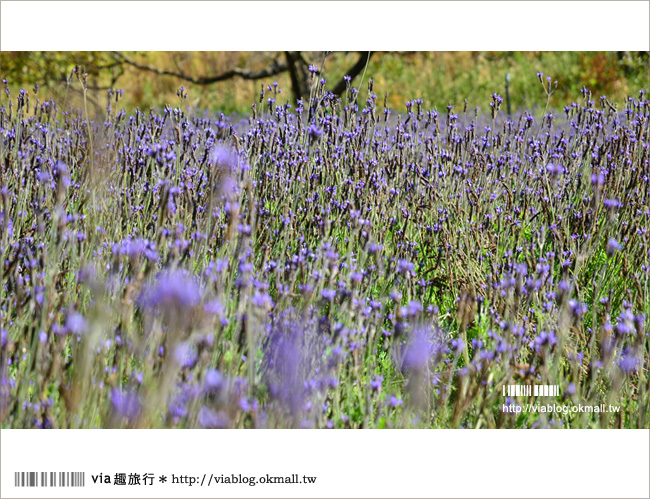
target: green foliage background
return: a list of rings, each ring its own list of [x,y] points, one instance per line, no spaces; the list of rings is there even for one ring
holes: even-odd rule
[[[443,108],[450,104],[462,105],[466,98],[470,107],[485,105],[491,93],[498,92],[505,96],[505,74],[511,73],[510,89],[513,111],[523,108],[532,109],[545,104],[546,97],[535,75],[541,71],[559,81],[550,103],[552,108],[579,98],[579,90],[585,85],[595,96],[606,95],[612,102],[622,102],[626,97],[650,86],[648,52],[378,52],[370,59],[365,76],[366,82],[371,76],[376,81],[375,92],[382,97],[387,91],[389,106],[401,110],[408,99],[422,98],[427,108]],[[73,104],[81,98],[80,86],[74,81],[69,87],[66,82],[74,65],[83,66],[89,75],[89,97],[96,111],[100,113],[105,104],[107,87],[123,89],[127,92],[120,104],[128,110],[135,108],[161,107],[176,100],[176,90],[182,85],[188,90],[190,105],[213,111],[245,113],[257,99],[260,85],[278,81],[287,100],[291,100],[289,75],[285,73],[264,80],[246,81],[238,78],[205,86],[195,85],[176,77],[162,76],[120,64],[111,52],[79,52],[2,52],[0,56],[2,77],[8,79],[13,92],[22,88],[31,91],[37,82],[41,87],[39,94],[47,98],[66,98]],[[195,76],[215,75],[236,67],[255,70],[267,67],[273,59],[284,60],[284,54],[277,52],[132,52],[127,55],[139,62]],[[304,60],[317,65],[332,86],[358,59],[358,53],[334,52],[327,57],[323,66],[323,52],[303,52]],[[360,85],[361,74],[352,84]]]

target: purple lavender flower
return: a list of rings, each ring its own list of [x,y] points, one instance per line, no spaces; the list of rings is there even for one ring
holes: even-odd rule
[[[140,410],[140,402],[137,394],[133,392],[116,388],[111,391],[111,400],[113,411],[120,416],[124,418],[131,419],[136,417]]]
[[[538,352],[542,347],[550,347],[554,346],[557,342],[557,338],[554,331],[541,331],[535,339],[535,347]]]
[[[220,300],[214,299],[204,304],[203,308],[205,313],[215,315],[220,315],[224,313],[224,308]]]
[[[307,132],[308,136],[310,145],[312,145],[323,135],[323,131],[317,126],[313,123],[308,127]]]
[[[608,241],[607,246],[606,253],[607,251],[607,256],[611,258],[613,255],[622,249],[622,248],[621,244],[615,239],[611,238]]]
[[[580,302],[572,299],[568,303],[574,317],[578,319],[584,316],[588,312],[588,308],[586,304]]]
[[[204,391],[209,392],[215,393],[221,390],[224,386],[224,380],[222,376],[217,369],[211,369],[205,374],[204,381]]]
[[[88,325],[86,320],[78,312],[72,312],[67,316],[64,330],[69,334],[78,335],[84,334],[87,330]]]
[[[641,363],[639,358],[635,352],[632,348],[625,348],[621,353],[618,361],[618,365],[621,370],[622,371],[627,374],[631,374],[637,371],[639,366]]]
[[[155,249],[155,245],[146,239],[138,238],[135,239],[127,238],[120,243],[113,245],[112,250],[113,254],[126,255],[132,258],[143,256],[151,261],[156,261],[158,258],[158,254]]]
[[[234,201],[236,198],[238,190],[238,186],[236,181],[231,175],[225,174],[221,179],[219,186],[219,195],[230,201]]]
[[[274,304],[272,299],[268,293],[261,293],[258,291],[256,291],[252,299],[253,305],[264,310],[269,311],[273,308]]]
[[[379,376],[373,375],[372,379],[370,382],[370,386],[373,391],[378,391],[381,389],[384,378],[383,376]]]
[[[174,357],[176,361],[181,367],[188,368],[192,368],[196,363],[198,359],[198,355],[194,347],[188,342],[183,342],[178,344],[176,348],[174,353]]]
[[[595,186],[599,187],[603,185],[605,181],[605,176],[600,173],[596,174],[592,174],[591,179],[592,184]]]
[[[616,199],[605,199],[604,198],[603,203],[609,210],[617,208],[622,207],[622,206],[621,202]]]
[[[366,248],[369,254],[373,254],[373,255],[381,251],[382,250],[382,246],[374,243],[369,243]]]
[[[401,274],[407,275],[413,272],[414,270],[414,264],[411,263],[406,260],[399,260],[397,264],[397,272]]]
[[[213,148],[210,154],[210,159],[212,163],[227,171],[234,171],[237,165],[237,157],[236,153],[232,148],[222,145],[218,145]]]
[[[225,412],[221,411],[214,411],[204,406],[199,410],[198,419],[199,425],[205,428],[227,428],[229,424],[229,417]]]
[[[192,308],[199,304],[200,298],[200,291],[199,287],[186,273],[179,270],[166,271],[159,274],[156,279],[145,291],[142,297],[142,303],[149,308],[164,307]]]
[[[451,348],[455,355],[460,355],[460,354],[465,347],[464,343],[461,339],[455,338],[451,340]]]
[[[619,336],[624,336],[629,334],[633,334],[635,331],[632,325],[626,322],[619,322],[616,326],[616,331]]]
[[[393,395],[391,395],[389,401],[390,405],[393,407],[398,407],[403,405],[403,400]]]
[[[424,371],[443,354],[445,347],[441,332],[436,330],[432,326],[422,325],[417,325],[411,330],[409,339],[404,352],[402,362],[402,369],[413,371]]]
[[[53,174],[56,180],[57,184],[57,192],[60,194],[64,193],[71,185],[71,180],[69,174],[68,168],[62,161],[58,161],[55,165],[53,169]]]
[[[562,167],[551,162],[549,162],[546,167],[546,171],[553,177],[556,177],[562,173],[563,171]]]
[[[263,379],[268,388],[270,396],[274,402],[273,411],[282,413],[290,417],[293,426],[297,426],[304,415],[312,406],[313,397],[336,385],[336,380],[330,376],[331,368],[322,361],[324,354],[318,343],[311,343],[312,332],[304,326],[291,321],[287,321],[279,327],[271,330],[265,352],[267,363],[264,370]],[[336,357],[333,351],[330,360]]]

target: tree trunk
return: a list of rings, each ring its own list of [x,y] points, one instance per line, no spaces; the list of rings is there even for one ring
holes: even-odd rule
[[[299,52],[293,52],[287,51],[285,53],[287,61],[288,70],[290,75],[293,96],[297,100],[309,95],[309,67]]]

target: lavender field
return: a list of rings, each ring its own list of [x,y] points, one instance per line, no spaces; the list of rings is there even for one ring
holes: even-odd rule
[[[650,428],[649,328],[650,298],[650,104],[644,91],[617,103],[585,89],[562,109],[548,108],[507,114],[501,95],[485,95],[481,102],[440,103],[411,100],[401,109],[389,109],[383,90],[369,83],[367,101],[353,85],[338,99],[312,67],[311,96],[292,106],[276,84],[265,85],[249,116],[223,116],[189,108],[183,88],[164,110],[126,112],[120,108],[121,91],[108,91],[106,113],[100,119],[40,97],[36,88],[16,95],[5,89],[1,99],[0,296],[1,349],[0,422],[5,428]],[[510,386],[559,386],[555,395],[508,395]],[[555,90],[553,78],[529,75],[545,99]],[[564,408],[550,412],[522,410],[527,406]],[[578,406],[607,407],[606,411],[578,411]]]

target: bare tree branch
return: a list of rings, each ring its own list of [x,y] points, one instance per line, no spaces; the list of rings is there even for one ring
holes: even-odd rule
[[[359,52],[359,59],[344,75],[349,76],[353,79],[363,71],[367,62],[370,58],[374,52],[370,51]],[[344,79],[341,79],[337,84],[332,91],[335,95],[339,96],[343,94],[346,89],[346,83]]]
[[[252,80],[261,79],[281,73],[288,69],[287,63],[274,60],[270,65],[263,69],[255,71],[252,71],[240,68],[235,68],[218,75],[203,77],[193,77],[180,72],[172,71],[155,67],[150,65],[138,63],[120,52],[113,52],[114,55],[125,63],[138,69],[151,72],[159,75],[176,77],[198,85],[206,85],[236,77],[248,80]]]

